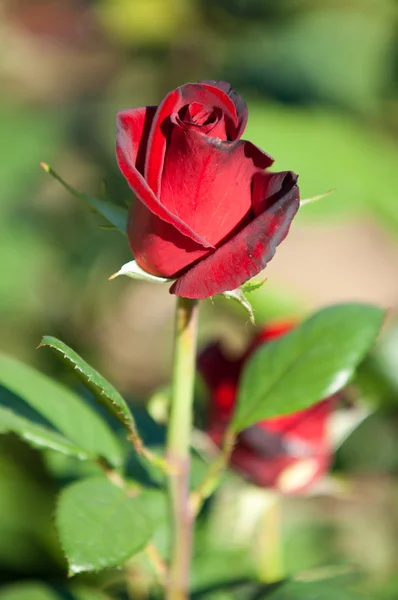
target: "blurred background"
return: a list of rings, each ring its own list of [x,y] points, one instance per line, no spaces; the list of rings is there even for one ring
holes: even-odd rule
[[[82,0],[0,0],[0,138],[1,158],[0,181],[0,349],[61,378],[66,375],[48,352],[35,350],[43,334],[57,336],[75,349],[137,403],[168,381],[174,301],[165,288],[119,280],[109,283],[108,276],[131,258],[125,237],[101,227],[101,220],[38,167],[45,160],[73,186],[121,205],[131,202],[131,192],[117,168],[114,156],[115,116],[116,110],[158,103],[168,91],[186,82],[202,79],[227,79],[249,105],[249,123],[245,136],[276,158],[275,169],[299,172],[302,198],[336,190],[320,202],[304,206],[266,273],[267,283],[251,296],[259,324],[275,318],[300,317],[317,307],[341,301],[358,300],[374,302],[390,310],[380,343],[357,377],[361,397],[374,412],[341,447],[336,459],[335,474],[349,482],[350,493],[332,491],[328,497],[291,500],[286,508],[286,520],[300,530],[286,539],[292,570],[308,569],[336,558],[363,571],[372,599],[398,599],[398,330],[395,324],[398,314],[398,10],[397,0]],[[54,485],[37,454],[12,438],[2,438],[0,460],[0,578],[4,583],[30,577],[45,577],[63,568],[50,529]],[[253,333],[245,314],[228,302],[202,303],[201,345],[219,338],[231,354],[242,352]]]

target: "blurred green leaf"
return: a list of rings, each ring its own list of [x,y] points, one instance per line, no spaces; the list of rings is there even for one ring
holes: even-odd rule
[[[355,378],[353,382],[356,393],[366,402],[376,407],[391,408],[396,407],[398,403],[398,323],[393,323],[390,327],[383,331],[371,353],[365,359],[358,368]]]
[[[275,591],[261,595],[256,596],[257,600],[267,599],[268,600],[360,600],[361,596],[359,596],[355,593],[341,588],[341,586],[334,586],[332,582],[286,582],[277,587]]]
[[[102,476],[77,482],[66,488],[61,492],[56,511],[56,522],[62,546],[68,561],[71,574],[87,571],[94,571],[119,565],[144,548],[150,539],[152,532],[151,524],[145,514],[137,505],[135,498],[128,497],[123,489],[117,487]]]
[[[246,547],[238,548],[232,548],[227,542],[226,547],[216,543],[214,548],[209,547],[206,542],[199,546],[192,565],[192,574],[191,578],[192,582],[192,598],[211,598],[213,593],[217,593],[217,590],[224,591],[238,587],[244,582],[248,582],[253,574],[253,568],[251,561],[250,553]]]
[[[68,590],[74,600],[111,600],[110,596],[102,591],[97,589],[79,585],[80,586],[71,586]]]
[[[91,458],[85,451],[56,432],[41,425],[20,416],[7,408],[0,406],[0,433],[12,432],[20,437],[30,445],[36,448],[48,448],[83,460]]]
[[[127,227],[127,210],[119,206],[103,200],[99,199],[77,190],[65,181],[46,163],[41,163],[42,168],[55,179],[61,183],[61,185],[75,197],[86,202],[94,212],[104,217],[111,226],[126,235]]]
[[[119,466],[122,462],[122,452],[118,440],[104,420],[76,394],[37,370],[11,357],[0,355],[0,383],[17,395],[49,422],[67,438],[80,447],[90,455],[105,457],[113,466]]]
[[[397,391],[386,376],[383,366],[382,370],[379,364],[372,353],[367,356],[357,369],[353,382],[353,389],[355,394],[367,404],[377,408],[384,407],[389,407],[396,406],[398,401],[398,395]]]
[[[239,389],[236,413],[233,420],[234,431],[239,431],[258,421],[269,418],[302,410],[340,390],[350,379],[356,367],[373,343],[382,324],[384,311],[374,306],[363,304],[346,304],[329,307],[318,312],[288,334],[259,348],[245,366]]]
[[[62,600],[66,597],[71,600],[110,600],[109,596],[99,590],[85,586],[71,586],[66,589],[58,591],[43,583],[33,582],[25,582],[6,585],[0,592],[0,600]]]
[[[374,360],[378,367],[379,371],[384,377],[386,381],[398,395],[398,323],[394,323],[380,338],[372,354]]]
[[[91,390],[99,402],[118,420],[124,425],[135,426],[133,416],[126,402],[116,389],[99,373],[85,361],[73,350],[61,341],[51,336],[44,336],[38,348],[47,346],[51,348],[61,359],[73,369],[77,376],[87,388]]]
[[[144,489],[135,497],[135,505],[138,510],[150,516],[152,527],[152,540],[161,556],[166,560],[168,556],[170,545],[170,532],[169,509],[169,504],[165,489]]]
[[[0,590],[0,600],[60,600],[60,596],[55,591],[45,584],[33,582],[32,583],[26,582],[28,583],[21,583],[11,584],[6,586]]]
[[[343,466],[345,472],[352,473],[365,473],[363,474],[375,473],[379,474],[393,472],[398,467],[398,444],[396,430],[396,425],[390,415],[377,412],[368,416],[352,433],[343,443],[338,452],[338,457],[339,465]]]
[[[111,600],[111,597],[107,594],[106,594],[101,590],[79,584],[75,586],[71,585],[67,590],[73,600]]]

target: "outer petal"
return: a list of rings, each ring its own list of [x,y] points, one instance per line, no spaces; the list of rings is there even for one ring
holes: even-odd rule
[[[326,430],[325,432],[326,423],[332,411],[335,401],[333,397],[322,401],[314,405],[308,409],[291,414],[267,420],[257,426],[262,427],[267,431],[284,436],[303,440],[311,446],[316,447],[320,446],[326,438]],[[294,448],[292,444],[291,454],[294,454]]]
[[[159,106],[152,124],[149,137],[145,168],[145,178],[155,195],[160,196],[160,187],[167,142],[171,129],[170,115],[177,112],[184,106],[195,102],[221,108],[225,118],[231,120],[233,127],[237,128],[239,123],[234,104],[232,100],[220,89],[204,84],[194,84],[190,83],[176,89],[168,94]]]
[[[204,80],[199,82],[219,89],[228,95],[234,103],[237,116],[238,116],[239,123],[234,133],[234,137],[229,138],[232,139],[239,139],[243,133],[245,129],[247,123],[248,115],[248,110],[246,104],[240,95],[234,91],[229,83],[225,81],[211,80]]]
[[[209,250],[199,246],[189,238],[182,234],[173,226],[157,217],[140,202],[133,202],[130,208],[127,231],[129,243],[135,259],[141,268],[154,275],[172,278],[177,276],[192,263],[206,256]]]
[[[253,210],[256,216],[263,213],[264,211],[278,200],[288,193],[297,180],[297,175],[290,171],[289,171],[275,173],[269,172],[259,172],[255,174],[253,178],[252,201]]]
[[[198,358],[198,367],[201,375],[212,392],[226,379],[231,378],[235,384],[235,392],[239,371],[236,362],[228,359],[225,355],[221,347],[220,343],[214,343],[205,348],[200,354]],[[235,401],[235,395],[228,403],[228,408],[232,409]]]
[[[253,352],[255,350],[263,344],[278,338],[284,335],[296,327],[298,323],[296,319],[290,318],[292,319],[274,320],[267,324],[259,331],[249,347],[245,355],[246,358],[250,356]]]
[[[299,207],[299,191],[297,185],[292,182],[292,187],[286,194],[245,227],[231,239],[198,263],[171,286],[170,292],[183,297],[202,299],[229,290],[235,289],[249,279],[260,272],[274,256],[276,248],[287,235],[291,222]]]
[[[213,247],[207,241],[193,231],[190,226],[163,206],[150,188],[142,175],[143,159],[146,148],[147,133],[153,118],[154,107],[144,107],[127,111],[122,111],[117,114],[117,131],[116,154],[119,167],[139,200],[152,212],[158,217],[173,226],[181,233],[203,248]]]
[[[160,198],[163,206],[176,215],[210,243],[216,246],[234,231],[242,227],[244,220],[251,217],[252,195],[252,180],[256,173],[272,164],[272,158],[251,143],[244,141],[228,142],[204,135],[193,129],[185,130],[177,126],[173,129],[167,149],[164,165]]]
[[[289,415],[263,421],[243,432],[240,436],[231,460],[232,464],[240,470],[247,477],[259,485],[275,487],[286,493],[294,493],[302,491],[308,487],[328,469],[331,459],[331,453],[326,428],[333,405],[333,399],[327,399],[306,410]]]
[[[129,157],[131,162],[143,176],[144,172],[145,158],[148,138],[153,119],[157,109],[157,106],[148,106],[119,111],[116,116],[117,122],[117,131],[122,130],[128,135],[130,147],[129,150]]]

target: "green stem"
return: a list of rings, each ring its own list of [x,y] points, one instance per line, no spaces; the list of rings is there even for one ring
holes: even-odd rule
[[[260,520],[259,527],[259,540],[256,554],[257,560],[258,576],[260,581],[269,584],[282,580],[286,575],[284,567],[283,544],[282,519],[282,497],[276,492],[270,490],[267,494],[267,507]]]
[[[196,357],[197,321],[198,301],[178,297],[177,301],[173,367],[172,392],[167,441],[167,461],[173,468],[168,477],[170,499],[172,519],[172,533],[169,578],[167,589],[167,600],[186,600],[188,596],[192,538],[194,518],[189,502],[190,452],[190,442],[193,420],[193,399]]]

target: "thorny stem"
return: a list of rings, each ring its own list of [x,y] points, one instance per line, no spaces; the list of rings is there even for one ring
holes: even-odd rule
[[[167,600],[186,600],[188,596],[192,538],[194,517],[189,502],[190,452],[190,442],[193,420],[193,398],[196,356],[198,301],[184,298],[177,298],[176,318],[174,344],[172,391],[167,440],[167,461],[174,469],[168,476],[169,496],[172,522],[169,578],[167,584]]]

